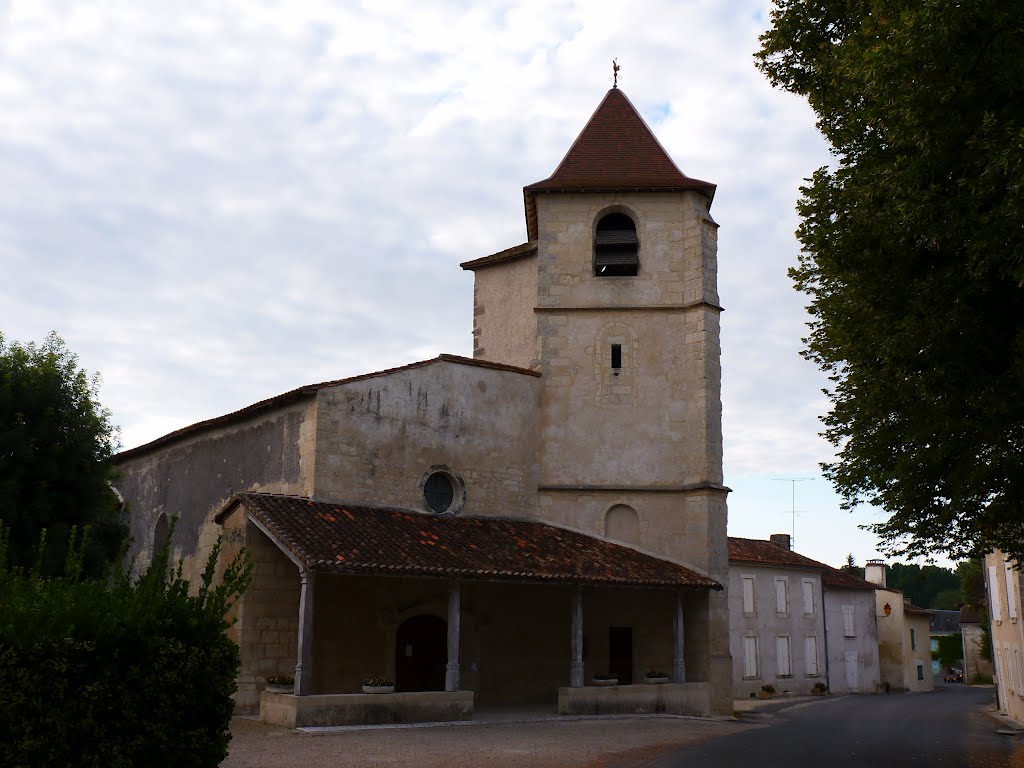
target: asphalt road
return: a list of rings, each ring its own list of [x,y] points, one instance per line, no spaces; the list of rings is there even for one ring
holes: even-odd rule
[[[713,767],[800,768],[804,766],[825,766],[829,768],[879,768],[915,766],[950,768],[1024,768],[1024,737],[995,734],[1002,726],[981,710],[993,701],[993,690],[951,685],[939,688],[934,693],[830,697],[771,712],[763,710],[748,719],[764,721],[765,727],[747,730],[688,748],[648,764],[652,768],[702,768]]]

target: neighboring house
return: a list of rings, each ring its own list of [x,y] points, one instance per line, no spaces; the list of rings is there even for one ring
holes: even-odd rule
[[[302,387],[118,454],[119,489],[130,511],[135,554],[143,562],[177,516],[171,547],[195,576],[220,532],[228,539],[224,557],[245,544],[256,560],[254,582],[238,604],[234,634],[242,647],[237,709],[290,724],[339,722],[369,716],[396,717],[394,706],[420,707],[410,718],[466,717],[476,705],[533,705],[568,712],[661,711],[696,714],[731,713],[726,536],[726,495],[722,472],[717,226],[709,212],[716,187],[681,173],[621,90],[610,90],[550,178],[524,188],[527,242],[461,265],[474,274],[473,359],[448,355],[398,368]],[[798,569],[791,584],[794,672],[801,680],[821,677],[821,609],[802,601],[820,589],[818,572]],[[430,697],[375,699],[376,709],[353,701],[365,676],[394,678],[399,692],[433,691]],[[665,672],[672,683],[609,690],[588,685],[595,674],[615,672],[622,684],[641,684],[646,671]],[[295,673],[295,696],[263,692],[268,674]]]
[[[876,585],[875,598],[879,645],[880,679],[885,691],[918,692],[933,690],[934,686],[931,663],[929,620],[932,612],[913,605],[900,591],[886,587],[886,566],[884,561],[873,560],[866,563],[864,579]]]
[[[984,648],[985,639],[982,624],[983,615],[982,610],[965,605],[960,609],[959,622],[963,642],[964,654],[964,676],[965,682],[972,682],[978,680],[991,679],[993,675],[992,663],[990,659],[982,657],[990,655],[990,651]]]
[[[810,693],[819,682],[835,693],[876,693],[879,687],[879,658],[875,620],[874,585],[792,551],[788,534],[775,534],[768,541],[729,537],[729,597],[734,697],[745,698],[756,694],[764,685],[770,685],[779,693]]]
[[[992,661],[1000,711],[1024,724],[1024,676],[1021,656],[1024,649],[1024,609],[1022,605],[1020,575],[1016,562],[1008,559],[998,549],[985,556],[984,561],[992,646]]]
[[[826,627],[827,667],[830,691],[834,693],[875,693],[880,691],[880,670],[878,633],[874,592],[876,585],[843,571],[830,569],[823,573],[824,602]]]
[[[940,661],[933,655],[939,651],[939,639],[943,637],[961,636],[961,629],[959,624],[960,610],[931,609],[932,613],[929,622],[930,650],[933,654],[931,670],[933,675],[945,674]],[[962,667],[963,658],[956,660],[955,665]]]
[[[768,541],[729,537],[729,572],[730,644],[733,661],[733,695],[738,698],[745,698],[756,694],[764,685],[770,685],[779,693],[807,694],[812,691],[816,683],[827,685],[825,644],[825,614],[822,603],[822,572],[829,567],[792,551],[789,547],[789,535],[779,534]]]

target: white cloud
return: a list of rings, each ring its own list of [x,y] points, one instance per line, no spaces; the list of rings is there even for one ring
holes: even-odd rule
[[[768,8],[767,0],[608,3],[540,2],[343,3],[320,0],[186,4],[33,0],[0,7],[0,328],[9,339],[39,339],[56,328],[89,369],[104,373],[103,399],[122,428],[126,448],[294,387],[471,348],[472,279],[457,264],[525,240],[521,187],[550,175],[610,84],[612,56],[623,64],[621,84],[685,173],[719,184],[713,213],[719,224],[727,472],[741,477],[779,466],[813,466],[831,451],[818,436],[822,376],[798,356],[805,304],[784,273],[796,260],[794,203],[800,181],[829,158],[804,102],[770,88],[751,62]]]

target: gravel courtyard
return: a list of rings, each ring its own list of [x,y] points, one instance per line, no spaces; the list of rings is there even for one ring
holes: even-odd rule
[[[304,733],[235,717],[231,725],[232,739],[228,756],[221,768],[257,768],[351,766],[378,768],[621,768],[644,765],[669,751],[751,727],[737,722],[668,717],[611,717],[578,719],[548,719],[537,721],[412,727],[354,729],[330,732]]]

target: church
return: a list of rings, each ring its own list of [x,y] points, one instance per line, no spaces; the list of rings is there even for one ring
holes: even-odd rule
[[[172,553],[196,579],[219,535],[227,558],[244,546],[255,562],[253,582],[235,608],[234,638],[242,650],[235,709],[276,723],[296,726],[470,718],[482,708],[526,707],[572,714],[659,712],[700,715],[730,713],[732,668],[728,640],[726,497],[722,474],[720,312],[717,290],[717,226],[710,213],[716,186],[681,173],[622,90],[610,89],[550,177],[524,187],[526,242],[460,265],[474,275],[473,358],[449,355],[396,368],[305,386],[183,429],[118,455],[119,489],[129,511],[137,564],[144,565],[173,528]],[[270,676],[294,676],[294,689],[279,693],[265,689]],[[362,692],[370,680],[394,685],[386,694]]]

